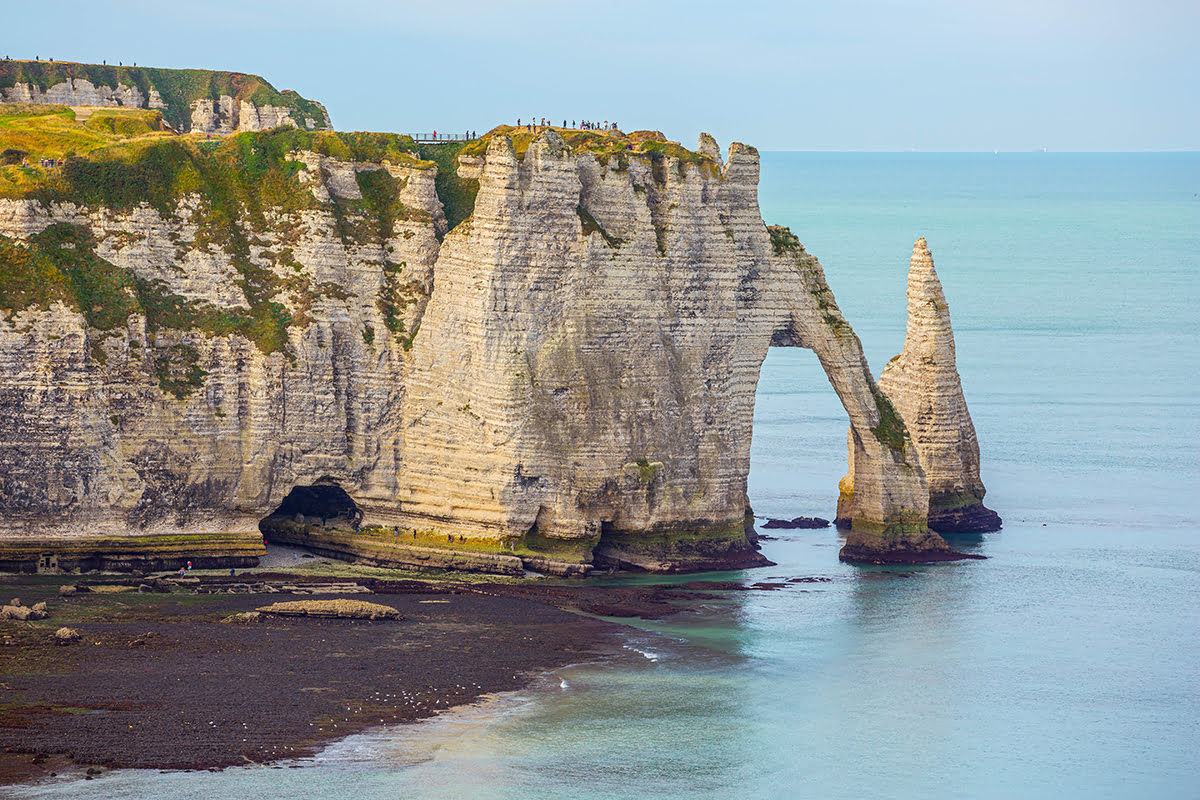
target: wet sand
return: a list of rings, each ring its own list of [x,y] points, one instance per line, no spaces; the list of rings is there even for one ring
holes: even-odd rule
[[[358,580],[376,590],[371,594],[320,595],[322,599],[341,596],[395,606],[404,620],[270,619],[254,624],[221,624],[222,617],[295,597],[287,594],[87,593],[60,599],[57,588],[68,579],[0,575],[0,602],[18,596],[26,606],[47,599],[52,616],[37,622],[0,622],[0,786],[78,767],[200,769],[307,756],[329,742],[373,726],[422,718],[487,694],[519,688],[543,671],[608,654],[622,627],[584,614],[659,617],[679,610],[674,601],[700,594],[675,589],[526,584],[471,584]],[[71,646],[55,646],[52,633],[63,624],[78,629],[83,640]],[[244,574],[235,579],[209,576],[206,584],[248,580]]]

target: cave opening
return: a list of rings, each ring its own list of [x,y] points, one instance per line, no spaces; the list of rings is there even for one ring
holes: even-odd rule
[[[642,565],[630,560],[622,547],[622,539],[619,532],[611,520],[603,520],[601,524],[601,531],[600,536],[592,552],[592,562],[595,570],[606,570],[610,572],[617,570],[625,570],[633,572],[646,572]]]
[[[362,519],[362,512],[347,492],[334,482],[322,482],[317,484],[295,486],[272,513],[260,521],[259,529],[268,540],[319,550],[320,540],[313,535],[331,529],[357,529]]]
[[[361,517],[361,513],[351,497],[338,484],[319,484],[307,486],[295,486],[272,515],[316,517],[329,520],[338,519],[355,520]]]

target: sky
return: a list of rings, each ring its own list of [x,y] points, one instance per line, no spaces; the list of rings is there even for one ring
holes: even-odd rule
[[[527,119],[617,121],[623,130],[656,129],[689,146],[706,130],[724,146],[735,139],[769,150],[1068,151],[1200,150],[1200,0],[871,0],[684,2],[613,0],[589,4],[540,0],[400,0],[286,0],[113,0],[56,0],[52,13],[44,4],[3,0],[0,56],[234,70],[262,75],[279,89],[291,88],[326,105],[337,129],[405,132],[482,130]]]

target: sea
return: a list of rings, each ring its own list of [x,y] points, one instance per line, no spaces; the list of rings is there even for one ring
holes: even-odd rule
[[[496,798],[905,798],[1200,798],[1200,154],[920,153],[763,153],[760,203],[767,222],[788,225],[819,260],[876,373],[904,344],[906,271],[913,241],[926,236],[951,309],[961,379],[980,442],[987,503],[1004,518],[1003,531],[950,538],[953,545],[987,560],[898,569],[839,564],[836,529],[775,531],[762,550],[777,566],[711,577],[779,587],[695,601],[666,622],[634,621],[610,657],[543,675],[530,687],[418,723],[373,731],[335,743],[313,758],[275,768],[254,766],[214,772],[117,771],[88,782],[75,778],[3,790],[19,798]],[[845,471],[846,417],[811,351],[775,348],[764,363],[757,397],[749,492],[756,515],[834,515],[837,481]]]

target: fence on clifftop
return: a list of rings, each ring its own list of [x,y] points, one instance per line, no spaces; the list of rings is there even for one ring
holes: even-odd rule
[[[412,133],[408,134],[417,144],[434,144],[469,141],[474,138],[471,132],[453,134],[449,133],[429,132],[431,133]]]

